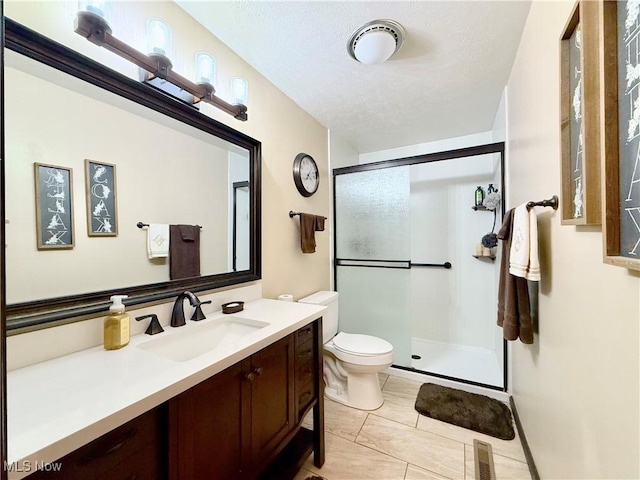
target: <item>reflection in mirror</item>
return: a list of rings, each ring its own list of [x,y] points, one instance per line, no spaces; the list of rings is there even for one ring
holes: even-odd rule
[[[233,270],[235,271],[248,269],[249,264],[249,258],[248,254],[249,250],[249,213],[250,203],[248,182],[233,182],[233,237],[232,241],[233,245]]]
[[[77,310],[58,312],[57,319],[91,312],[89,305],[104,302],[117,290],[131,295],[130,304],[161,298],[187,287],[197,291],[259,278],[258,251],[258,216],[259,143],[189,108],[135,83],[145,95],[158,96],[156,101],[180,112],[168,114],[127,99],[116,89],[107,90],[9,49],[5,49],[5,79],[8,92],[5,108],[6,194],[7,302],[15,317],[30,316],[27,310],[38,310],[36,322],[51,320],[50,313],[65,301]],[[167,257],[149,258],[148,249],[156,239],[147,234],[153,229],[136,227],[137,222],[148,224],[201,226],[198,264],[201,276],[178,281],[170,281],[170,262]],[[34,177],[34,162],[72,170],[71,198],[36,200]],[[99,212],[86,201],[91,194],[91,179],[85,179],[85,160],[116,167],[113,177],[116,204]],[[42,208],[42,229],[52,225],[50,236],[67,225],[55,225],[58,211],[64,210],[74,229],[75,247],[63,250],[37,250],[36,203]],[[118,224],[117,235],[91,235],[90,218],[100,214],[110,225]],[[36,34],[9,21],[8,30],[20,33]],[[57,195],[55,189],[47,189],[44,195]],[[120,82],[133,82],[123,76]]]

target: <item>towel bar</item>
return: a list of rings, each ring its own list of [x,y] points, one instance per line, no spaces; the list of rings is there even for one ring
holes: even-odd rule
[[[142,229],[144,227],[148,227],[149,225],[142,222],[139,222],[135,225],[139,228]],[[194,225],[202,229],[203,227],[199,225]]]
[[[295,216],[299,216],[302,212],[298,212],[290,211],[289,213],[289,217],[292,218]],[[322,217],[326,220],[328,218],[326,217]]]
[[[541,201],[535,202],[531,201],[527,203],[527,210],[529,210],[534,207],[537,206],[547,207],[551,207],[555,210],[559,209],[558,208],[559,200],[557,195],[553,195],[550,199],[546,199]]]

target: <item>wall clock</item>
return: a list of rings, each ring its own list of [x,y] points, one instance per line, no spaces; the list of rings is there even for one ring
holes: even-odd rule
[[[307,197],[311,196],[317,191],[319,184],[319,173],[317,165],[314,159],[309,155],[305,153],[299,153],[295,158],[293,164],[293,176],[295,185],[302,196]]]

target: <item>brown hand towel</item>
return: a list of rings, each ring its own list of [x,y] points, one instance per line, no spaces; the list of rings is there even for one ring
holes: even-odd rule
[[[301,246],[302,253],[314,253],[316,246],[315,238],[316,222],[316,216],[311,214],[304,213],[300,213],[300,224]]]
[[[502,256],[500,270],[498,301],[498,325],[503,328],[503,335],[505,339],[510,340],[520,339],[522,343],[533,344],[533,328],[531,318],[527,279],[509,274],[510,255],[513,227],[514,208],[505,213],[503,224],[497,235],[503,242],[502,247]]]
[[[170,271],[170,279],[176,279],[195,277],[200,276],[200,227],[196,225],[170,225],[170,245],[169,249]]]
[[[324,231],[325,229],[325,222],[326,218],[324,216],[320,216],[316,215],[315,218],[315,231]]]

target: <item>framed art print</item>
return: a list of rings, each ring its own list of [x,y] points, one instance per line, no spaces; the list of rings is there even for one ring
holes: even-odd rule
[[[111,164],[85,159],[85,178],[87,209],[87,222],[88,234],[90,237],[101,236],[117,236],[118,232],[117,227],[117,207],[116,184],[116,166]]]
[[[561,71],[561,178],[562,184],[561,219],[562,225],[599,225],[601,221],[599,107],[598,4],[592,1],[583,0],[576,4],[564,30],[560,41]]]
[[[36,218],[37,246],[38,250],[65,249],[72,249],[74,244],[73,206],[72,189],[72,169],[64,167],[38,163],[34,163],[34,170],[36,205]]]
[[[603,1],[599,3],[603,34],[602,57],[601,61],[603,78],[603,85],[601,103],[603,111],[602,129],[603,148],[602,161],[605,217],[603,222],[604,262],[635,270],[640,270],[640,6],[634,2]]]

